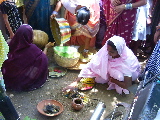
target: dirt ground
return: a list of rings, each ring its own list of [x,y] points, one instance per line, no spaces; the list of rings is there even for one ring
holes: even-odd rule
[[[88,101],[85,105],[82,110],[78,111],[73,110],[71,106],[72,99],[67,98],[62,95],[62,88],[63,88],[69,84],[76,78],[79,73],[79,70],[67,70],[67,72],[65,76],[56,78],[49,78],[42,88],[33,91],[27,92],[19,92],[11,91],[7,90],[7,93],[15,107],[21,119],[22,120],[27,116],[30,118],[38,120],[89,120],[94,110],[99,102],[104,102],[106,106],[106,108],[103,115],[102,114],[101,120],[103,120],[107,114],[111,112],[113,110],[114,106],[117,102],[122,102],[131,103],[134,97],[134,94],[124,95],[120,95],[114,90],[107,91],[107,84],[96,84],[94,88],[91,90],[84,92],[80,92],[82,93],[86,95],[87,95]],[[41,114],[37,111],[37,105],[41,100],[51,99],[59,101],[63,106],[64,110],[60,115],[52,117],[48,117]],[[49,66],[51,67],[55,65],[53,59],[52,49],[49,55],[48,54],[49,60]],[[144,66],[145,64],[144,59],[142,62],[141,60],[141,65]]]

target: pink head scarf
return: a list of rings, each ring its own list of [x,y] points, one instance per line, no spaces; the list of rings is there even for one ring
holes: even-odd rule
[[[108,75],[120,81],[124,81],[124,76],[127,76],[132,77],[132,80],[135,80],[138,76],[140,72],[140,65],[137,58],[136,57],[133,53],[126,45],[124,38],[118,36],[114,36],[109,39],[109,40],[113,42],[116,47],[117,51],[120,56],[121,57],[113,59],[112,57],[108,55],[107,46],[108,41],[105,44],[94,56],[92,60],[88,63],[84,69],[82,69],[79,75],[79,77],[87,77],[85,78],[93,77],[91,78],[96,77],[96,79],[95,79],[97,83],[105,83],[109,82],[108,79]]]

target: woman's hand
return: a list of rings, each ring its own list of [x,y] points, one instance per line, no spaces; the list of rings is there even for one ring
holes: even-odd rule
[[[111,0],[112,7],[113,6],[117,6],[121,4],[120,0]]]
[[[72,83],[71,84],[64,88],[63,88],[62,92],[71,91],[72,91],[77,88],[77,81],[76,81]]]
[[[64,88],[63,88],[62,92],[71,91],[75,90],[78,86],[77,86],[79,81],[83,78],[81,77],[77,77],[79,78],[75,78],[77,79],[72,83],[66,87]]]
[[[160,25],[156,26],[156,33],[154,35],[154,41],[156,45],[157,42],[160,38]]]
[[[114,77],[109,77],[109,81],[116,84],[121,87],[125,89],[126,89],[130,86],[132,85],[132,78],[130,77],[124,76],[124,81],[120,81],[113,78]]]
[[[110,82],[115,83],[114,81],[116,80],[114,78],[110,76],[109,79]]]
[[[44,49],[43,52],[46,56],[47,54],[47,52],[48,48],[53,47],[55,42],[51,43],[53,42],[50,42],[46,44]]]
[[[53,14],[49,17],[52,19],[56,17],[57,15],[58,14]]]
[[[123,12],[121,11],[125,10],[125,4],[120,4],[122,5],[115,6],[114,10],[118,13]]]
[[[46,48],[50,48],[54,46],[55,42],[51,43],[53,42],[50,42],[46,44],[45,47]]]

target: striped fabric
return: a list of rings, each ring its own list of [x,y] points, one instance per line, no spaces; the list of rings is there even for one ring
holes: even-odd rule
[[[63,44],[70,40],[71,35],[71,31],[68,21],[63,18],[56,18],[52,20],[51,21],[51,27],[52,33],[56,42],[56,46],[57,45]]]

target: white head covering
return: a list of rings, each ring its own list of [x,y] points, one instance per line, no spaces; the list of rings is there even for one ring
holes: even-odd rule
[[[86,66],[86,68],[82,69],[79,75],[79,77],[85,77],[87,78],[92,77],[90,78],[97,77],[96,82],[100,83],[104,83],[108,82],[108,75],[109,75],[115,79],[119,80],[120,81],[124,81],[124,76],[127,76],[132,77],[132,80],[135,80],[138,76],[140,72],[140,65],[137,58],[133,53],[126,45],[124,38],[118,36],[114,36],[109,39],[109,40],[113,42],[116,47],[117,51],[120,56],[119,58],[112,59],[114,58],[109,59],[109,57],[107,49],[107,44],[108,42],[95,54],[93,58]]]
[[[114,36],[109,39],[109,40],[113,42],[116,47],[117,50],[119,55],[122,56],[122,53],[124,49],[124,47],[126,47],[124,38],[118,36]]]

